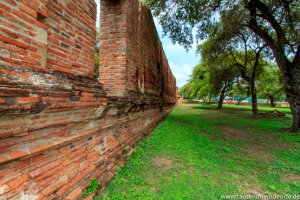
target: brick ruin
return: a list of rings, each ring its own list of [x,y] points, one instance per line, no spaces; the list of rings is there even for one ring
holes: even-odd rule
[[[87,186],[92,177],[96,177],[103,188],[113,176],[117,168],[124,163],[126,157],[137,142],[143,138],[170,112],[176,101],[176,81],[170,69],[155,27],[151,12],[136,0],[101,0],[100,56],[99,81],[94,76],[94,58],[96,39],[96,5],[94,0],[0,0],[0,7],[0,199],[76,199],[81,197],[82,190]]]

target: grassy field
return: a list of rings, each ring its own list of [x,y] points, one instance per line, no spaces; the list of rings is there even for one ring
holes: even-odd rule
[[[219,111],[214,109],[215,105],[179,104],[166,120],[160,124],[148,138],[139,144],[136,150],[128,159],[128,163],[119,170],[113,181],[109,184],[105,193],[96,199],[116,200],[121,199],[139,199],[143,200],[152,199],[201,199],[206,200],[225,199],[225,195],[238,195],[276,194],[280,195],[287,194],[300,194],[300,134],[293,134],[281,133],[281,129],[288,128],[291,122],[291,116],[273,119],[258,117],[253,117],[249,111],[249,107],[243,106],[238,107],[225,105],[225,110]],[[262,108],[259,110],[265,110],[270,108]]]
[[[231,109],[238,111],[238,110],[243,111],[251,111],[252,109],[253,108],[249,105],[243,105],[227,104],[223,104],[223,109],[226,110],[233,110]],[[289,114],[291,113],[291,111],[289,107],[279,107],[273,108],[269,106],[260,106],[258,107],[260,112],[264,112],[273,111],[275,109],[281,112]],[[216,105],[212,104],[201,104],[201,107],[204,108],[211,109],[215,109]]]

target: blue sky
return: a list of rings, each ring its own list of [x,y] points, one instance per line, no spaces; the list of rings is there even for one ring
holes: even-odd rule
[[[180,87],[184,85],[187,81],[188,80],[194,66],[198,64],[200,59],[199,55],[196,55],[196,44],[194,44],[192,49],[190,49],[187,53],[184,48],[177,44],[174,45],[168,37],[169,36],[162,37],[162,30],[161,26],[157,23],[157,20],[155,20],[156,25],[159,36],[162,42],[163,46],[165,52],[170,66],[175,77],[177,82],[177,86]],[[98,6],[97,10],[99,11],[100,10],[100,5],[99,1],[101,0],[96,0]],[[99,19],[99,13],[98,11],[98,15],[97,19]],[[99,20],[96,25],[99,26]]]

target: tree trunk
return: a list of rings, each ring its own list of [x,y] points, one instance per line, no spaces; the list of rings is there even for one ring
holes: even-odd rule
[[[299,98],[288,95],[287,94],[289,105],[290,103],[290,108],[292,112],[293,119],[293,123],[291,128],[294,132],[295,131],[299,130],[300,126],[300,100]]]
[[[282,28],[280,23],[268,8],[262,1],[256,0],[250,0],[247,5],[250,15],[249,27],[253,32],[264,40],[264,41],[271,49],[278,65],[284,76],[286,87],[286,95],[288,99],[292,113],[293,117],[293,121],[292,130],[296,131],[299,130],[300,124],[300,118],[299,114],[300,106],[300,45],[298,45],[295,55],[291,62],[286,54],[285,43],[288,33],[285,33]],[[274,38],[263,27],[258,24],[258,18],[260,16],[271,24],[272,28],[276,34],[276,39],[272,39]],[[264,13],[264,15],[257,15],[258,9],[259,9],[261,13]]]
[[[225,87],[221,90],[220,95],[220,97],[218,101],[218,104],[217,109],[222,109],[223,102],[225,97],[226,87]]]
[[[300,84],[300,73],[293,73],[293,75],[287,76],[285,76],[285,80],[287,84],[286,90],[286,94],[289,103],[293,118],[293,123],[291,129],[293,131],[298,131],[300,127],[300,88],[299,90]]]
[[[254,115],[258,114],[257,100],[257,96],[256,87],[254,80],[251,80],[250,85],[251,94],[252,98],[252,111]]]
[[[275,107],[275,101],[274,96],[271,96],[270,94],[269,98],[271,107]]]
[[[211,103],[212,101],[212,95],[209,95],[209,102],[207,103]]]
[[[239,99],[236,104],[236,105],[240,105],[240,104],[242,100],[243,99]]]

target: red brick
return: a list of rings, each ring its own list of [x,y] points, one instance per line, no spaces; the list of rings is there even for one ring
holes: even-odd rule
[[[66,102],[70,100],[69,98],[61,98],[47,97],[43,97],[43,101],[52,102]]]
[[[58,172],[56,171],[58,171],[64,167],[61,165],[58,166],[52,169],[48,170],[44,173],[35,178],[36,181],[38,181],[46,178],[50,176],[52,176]]]
[[[100,185],[102,188],[105,187],[106,187],[107,183],[106,181],[102,181],[101,180]]]
[[[8,161],[10,159],[5,155],[0,155],[0,164],[1,164]]]
[[[10,159],[14,159],[22,157],[26,155],[28,155],[28,153],[24,151],[12,151],[14,152],[10,152],[8,155]]]
[[[7,0],[5,1],[14,6],[16,6],[17,5],[15,1],[13,0]]]
[[[4,4],[0,2],[0,8],[6,11],[6,12],[10,12],[10,10],[11,10],[9,6],[7,6]]]
[[[86,197],[85,196],[85,200],[93,200],[96,195],[95,194],[91,194]]]
[[[39,98],[37,97],[20,97],[22,98],[18,98],[16,99],[18,103],[35,103],[39,101]]]
[[[45,199],[44,195],[40,194],[37,199],[38,200],[44,200]]]
[[[78,170],[74,170],[74,171],[69,173],[69,178],[72,179],[76,176],[78,172],[76,171]]]
[[[58,177],[57,175],[53,175],[53,176],[46,178],[40,181],[37,181],[37,188],[35,188],[33,188],[37,190],[38,187],[40,189],[44,189],[51,185],[53,185],[56,180],[57,182]],[[55,185],[56,187],[56,184]]]
[[[7,185],[12,189],[18,188],[20,186],[26,181],[27,181],[29,177],[27,176],[29,175],[21,175],[21,176],[9,182]]]
[[[1,185],[0,188],[0,194],[1,196],[5,194],[10,191],[10,190],[9,186],[4,184],[5,185]]]
[[[37,16],[37,12],[26,6],[22,4],[20,4],[19,8],[26,13],[30,15],[31,15],[31,16],[36,18]]]
[[[5,176],[5,177],[0,179],[0,185],[2,185],[8,182],[21,176],[23,174],[19,173],[15,173],[13,174],[9,174],[9,176]]]
[[[82,97],[81,96],[80,101],[91,101],[89,102],[95,101],[98,99],[96,98],[86,97]]]
[[[57,183],[56,181],[55,185],[57,189],[61,188],[69,182],[70,180],[66,178],[61,178]]]
[[[44,190],[43,190],[42,194],[44,197],[48,197],[49,196],[57,190],[57,187],[54,185],[52,185],[50,186]]]
[[[62,188],[58,190],[57,195],[59,197],[61,197],[68,192],[69,189],[76,184],[76,181],[71,181],[73,182],[70,182],[66,185],[62,187]]]
[[[25,49],[28,48],[29,45],[26,44],[15,39],[10,38],[3,35],[0,35],[0,40],[4,42],[12,44]]]
[[[66,199],[72,200],[77,199],[80,197],[81,197],[82,191],[80,188],[76,188],[76,189],[69,193],[69,194]]]
[[[32,75],[28,73],[18,73],[18,75],[22,77],[27,79],[32,77]]]
[[[92,152],[90,152],[87,156],[88,161],[89,160],[95,157],[99,156],[99,153],[94,151]]]
[[[54,146],[54,144],[49,142],[50,143],[45,143],[29,149],[29,152],[32,154],[40,152],[45,150],[53,146]]]
[[[38,168],[38,169],[33,171],[29,173],[30,177],[35,178],[33,177],[37,177],[37,176],[42,174],[54,168],[55,167],[57,167],[60,163],[57,161],[53,161],[55,162],[52,162],[42,167]]]
[[[1,81],[0,94],[0,110],[1,114],[0,139],[0,185],[14,186],[8,193],[6,188],[1,190],[6,191],[5,198],[19,199],[22,191],[39,194],[41,199],[68,198],[80,198],[82,186],[87,186],[90,176],[105,180],[101,183],[102,187],[111,179],[117,167],[121,164],[128,153],[123,150],[124,143],[133,146],[151,129],[170,111],[174,102],[176,85],[160,43],[149,11],[140,8],[139,1],[126,1],[108,8],[106,3],[102,5],[103,12],[100,51],[100,82],[94,78],[94,64],[93,60],[96,30],[94,25],[96,17],[96,5],[94,0],[82,0],[80,4],[75,0],[64,1],[28,0],[8,0],[0,3],[0,14],[2,18],[0,30],[0,48],[8,50],[11,54],[1,60],[4,66],[0,66]],[[101,154],[94,149],[102,138],[113,138],[101,142]],[[164,100],[160,95],[162,80],[164,80]],[[145,104],[143,111],[130,108]],[[137,89],[140,81],[144,86],[144,93]],[[169,106],[160,111],[162,102]],[[117,112],[117,108],[128,108],[122,113],[121,109]],[[43,32],[48,34],[46,38],[42,36]],[[144,13],[146,17],[138,16]],[[117,31],[111,33],[112,28]],[[137,18],[142,19],[138,23]],[[135,31],[139,31],[138,37]],[[159,72],[156,66],[160,67]]]
[[[85,152],[86,150],[84,148],[80,148],[82,149],[79,149],[67,155],[68,158],[73,158]]]

